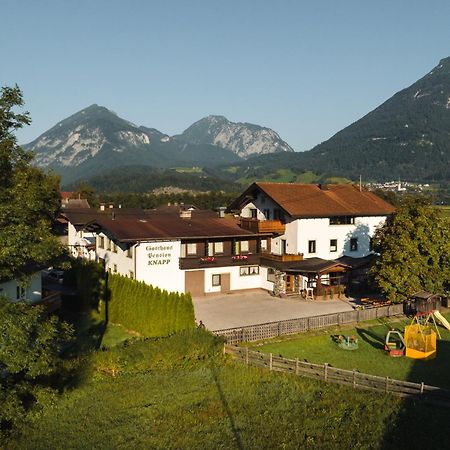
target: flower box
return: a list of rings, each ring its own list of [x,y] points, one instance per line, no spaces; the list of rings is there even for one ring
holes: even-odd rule
[[[248,260],[248,256],[244,255],[234,255],[236,256],[232,256],[232,261],[246,261]]]
[[[204,258],[200,258],[200,262],[203,263],[212,263],[216,261],[216,258],[214,257],[202,257]]]

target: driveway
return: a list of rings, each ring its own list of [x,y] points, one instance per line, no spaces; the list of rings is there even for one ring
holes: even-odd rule
[[[327,300],[323,301],[313,300],[306,300],[294,297],[284,298],[277,298],[264,291],[254,291],[246,293],[229,294],[206,297],[195,297],[193,301],[197,323],[201,320],[210,331],[218,330],[296,318],[314,316],[354,310],[350,304],[342,300]]]

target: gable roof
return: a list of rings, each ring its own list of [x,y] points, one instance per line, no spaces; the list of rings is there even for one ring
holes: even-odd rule
[[[282,209],[291,217],[304,218],[339,216],[380,216],[392,214],[396,210],[393,206],[372,193],[350,184],[330,184],[326,185],[264,182],[255,182],[230,205],[230,209],[239,209],[254,200],[258,192],[262,192]]]

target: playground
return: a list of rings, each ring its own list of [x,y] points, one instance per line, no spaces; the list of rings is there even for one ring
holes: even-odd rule
[[[270,353],[288,358],[296,358],[319,364],[327,363],[334,367],[351,370],[355,369],[360,372],[402,380],[433,385],[450,389],[450,332],[434,315],[416,318],[392,319],[381,319],[360,324],[356,327],[335,327],[323,330],[281,338],[258,345],[252,344],[252,348],[264,353]],[[401,353],[402,345],[399,334],[410,347]],[[443,322],[450,321],[450,313],[442,315]],[[436,339],[433,350],[433,335]],[[387,341],[388,333],[390,342]],[[406,356],[407,351],[410,357]],[[405,327],[407,332],[405,337]]]

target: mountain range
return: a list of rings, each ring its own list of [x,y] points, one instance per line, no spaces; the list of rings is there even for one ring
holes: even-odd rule
[[[35,153],[35,164],[40,167],[53,169],[61,175],[64,183],[71,182],[81,178],[96,176],[124,166],[148,166],[156,168],[187,167],[197,166],[208,167],[238,162],[251,156],[276,152],[293,152],[292,148],[286,143],[271,129],[247,123],[232,123],[222,116],[208,116],[193,124],[184,133],[174,136],[170,136],[155,129],[136,125],[121,118],[107,108],[94,104],[63,120],[23,148]]]
[[[123,119],[104,107],[93,105],[62,121],[25,147],[35,153],[37,166],[52,168],[61,174],[64,184],[82,179],[94,185],[101,174],[103,187],[109,182],[118,189],[113,180],[121,169],[123,173],[121,189],[126,185],[126,177],[142,176],[142,170],[138,171],[138,166],[153,167],[168,184],[173,173],[165,169],[193,167],[202,168],[197,176],[214,179],[229,186],[236,181],[244,183],[257,179],[284,181],[324,180],[333,178],[356,180],[361,176],[368,181],[381,181],[401,178],[408,181],[448,182],[450,178],[450,58],[444,58],[426,75],[410,86],[398,92],[374,110],[309,151],[296,152],[271,129],[247,123],[232,123],[222,116],[208,116],[191,125],[181,134],[170,136],[155,129],[136,125]],[[139,189],[145,191],[145,187],[141,182]],[[114,178],[108,175],[114,169]]]

